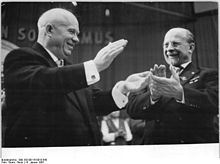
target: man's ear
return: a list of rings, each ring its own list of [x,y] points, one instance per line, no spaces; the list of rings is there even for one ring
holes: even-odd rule
[[[195,48],[195,43],[190,43],[189,48],[189,50],[191,53],[192,54]]]
[[[50,37],[51,37],[53,30],[53,26],[51,24],[47,24],[46,27],[46,34]]]

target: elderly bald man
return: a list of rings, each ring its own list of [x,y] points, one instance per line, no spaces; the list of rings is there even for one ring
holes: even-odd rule
[[[115,57],[123,51],[127,43],[127,40],[122,39],[112,43],[101,49],[93,60],[77,64],[68,64],[68,58],[72,53],[75,46],[79,41],[78,36],[79,32],[79,24],[76,17],[70,12],[64,9],[56,8],[47,11],[41,15],[38,21],[38,27],[39,33],[37,41],[31,48],[23,48],[17,49],[9,53],[6,58],[4,64],[4,70],[6,97],[6,104],[7,108],[3,115],[6,122],[5,143],[3,143],[3,147],[22,147],[55,146],[77,146],[100,145],[102,139],[96,116],[101,115],[106,115],[113,111],[121,110],[126,104],[128,100],[127,93],[139,91],[145,87],[149,76],[149,72],[145,72],[129,76],[125,81],[120,81],[109,91],[102,91],[91,86],[100,79],[99,73],[105,69],[111,64]],[[56,63],[64,61],[64,66]]]
[[[217,70],[209,68],[200,68],[195,66],[192,61],[192,56],[195,46],[194,35],[188,30],[180,27],[170,29],[166,34],[164,38],[163,47],[164,57],[170,68],[172,75],[170,78],[166,78],[166,67],[163,65],[155,65],[151,70],[153,74],[150,79],[149,89],[145,93],[137,95],[131,95],[128,105],[128,114],[135,119],[142,119],[146,121],[145,128],[145,132],[142,143],[145,144],[168,144],[211,143],[218,142],[219,135],[218,124],[218,74]]]

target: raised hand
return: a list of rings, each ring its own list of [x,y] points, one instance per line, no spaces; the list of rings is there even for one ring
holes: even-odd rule
[[[166,66],[164,65],[160,65],[159,68],[157,64],[155,64],[153,69],[152,67],[150,70],[151,71],[153,75],[160,77],[166,77]],[[160,94],[154,91],[153,92],[152,83],[152,79],[150,76],[150,82],[149,87],[151,95],[152,100],[154,100],[154,101],[159,99],[161,96]]]
[[[112,62],[118,55],[119,54],[123,51],[125,46],[126,46],[128,41],[123,39],[116,41],[112,43],[110,43],[106,46],[100,50],[94,59],[95,60],[93,60],[95,64],[98,71],[99,72],[100,72],[109,67]]]
[[[150,71],[151,71],[153,75],[161,77],[166,77],[166,66],[164,65],[160,65],[159,68],[157,64],[155,64],[153,70],[151,67]]]
[[[170,78],[163,77],[159,77],[154,75],[151,76],[151,80],[150,89],[152,94],[155,95],[162,95],[168,97],[172,97],[176,99],[177,100],[181,101],[182,99],[183,89],[180,83],[179,76],[174,70],[171,66],[170,69],[172,74]]]

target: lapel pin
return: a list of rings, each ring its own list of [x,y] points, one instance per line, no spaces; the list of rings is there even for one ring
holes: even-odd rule
[[[198,76],[194,77],[194,78],[190,80],[189,84],[191,84],[197,82],[200,76]]]
[[[193,81],[198,80],[200,77],[201,76],[197,76],[192,79],[190,80]]]
[[[183,81],[187,80],[188,79],[184,76],[182,76],[179,78]]]

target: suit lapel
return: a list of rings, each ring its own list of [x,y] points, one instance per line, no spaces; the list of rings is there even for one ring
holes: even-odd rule
[[[199,73],[199,69],[195,67],[191,62],[183,71],[183,72],[180,73],[180,77],[181,85],[184,85],[190,81],[193,77]]]
[[[39,52],[39,55],[42,57],[44,57],[51,67],[57,67],[57,64],[56,64],[48,53],[43,46],[36,42],[32,47],[35,51]]]

